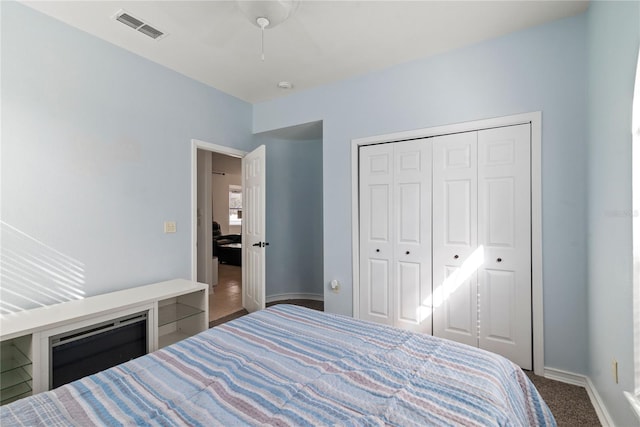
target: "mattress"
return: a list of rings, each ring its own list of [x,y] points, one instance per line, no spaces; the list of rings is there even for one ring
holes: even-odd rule
[[[545,402],[520,368],[501,356],[443,339],[289,305],[278,305],[232,321],[155,352],[61,387],[14,402],[0,408],[0,424],[4,427],[15,425],[137,426],[144,425],[234,426],[239,425],[316,426],[325,425],[358,426],[368,425],[425,426],[554,426],[555,421]]]

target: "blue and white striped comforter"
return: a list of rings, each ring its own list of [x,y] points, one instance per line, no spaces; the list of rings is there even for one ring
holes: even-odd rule
[[[0,407],[0,424],[4,427],[15,425],[101,425],[151,425],[230,426],[245,425],[314,426],[327,425],[360,426],[364,425],[513,426],[556,425],[553,416],[528,378],[517,366],[497,355],[445,340],[294,306],[280,305],[237,319],[161,350],[53,390]]]

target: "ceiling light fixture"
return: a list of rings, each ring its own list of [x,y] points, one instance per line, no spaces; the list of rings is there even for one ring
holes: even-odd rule
[[[276,0],[248,1],[238,0],[238,4],[240,9],[250,22],[260,28],[262,33],[261,58],[264,62],[264,30],[274,28],[290,18],[297,8],[300,0]]]

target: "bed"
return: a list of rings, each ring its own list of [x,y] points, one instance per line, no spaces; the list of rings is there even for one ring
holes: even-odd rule
[[[15,425],[101,425],[167,425],[212,426],[261,425],[302,426],[338,425],[345,426],[379,425],[554,426],[555,420],[540,395],[520,368],[500,356],[464,345],[437,338],[290,305],[277,305],[224,324],[168,347],[58,388],[17,401],[0,408],[0,424],[4,427]]]

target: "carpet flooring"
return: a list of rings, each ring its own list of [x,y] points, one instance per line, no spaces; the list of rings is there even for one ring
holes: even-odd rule
[[[583,427],[602,426],[585,388],[578,386],[568,384],[538,376],[529,371],[525,371],[549,407],[555,418],[558,426],[579,426]]]
[[[570,426],[590,427],[601,426],[598,417],[585,389],[581,387],[560,382],[535,375],[530,371],[525,371],[549,407],[554,416],[559,427]],[[300,300],[286,300],[268,303],[267,306],[283,303],[299,305],[318,310],[324,311],[324,305],[322,301]],[[224,317],[210,322],[210,328],[248,314],[247,310],[243,309]]]

